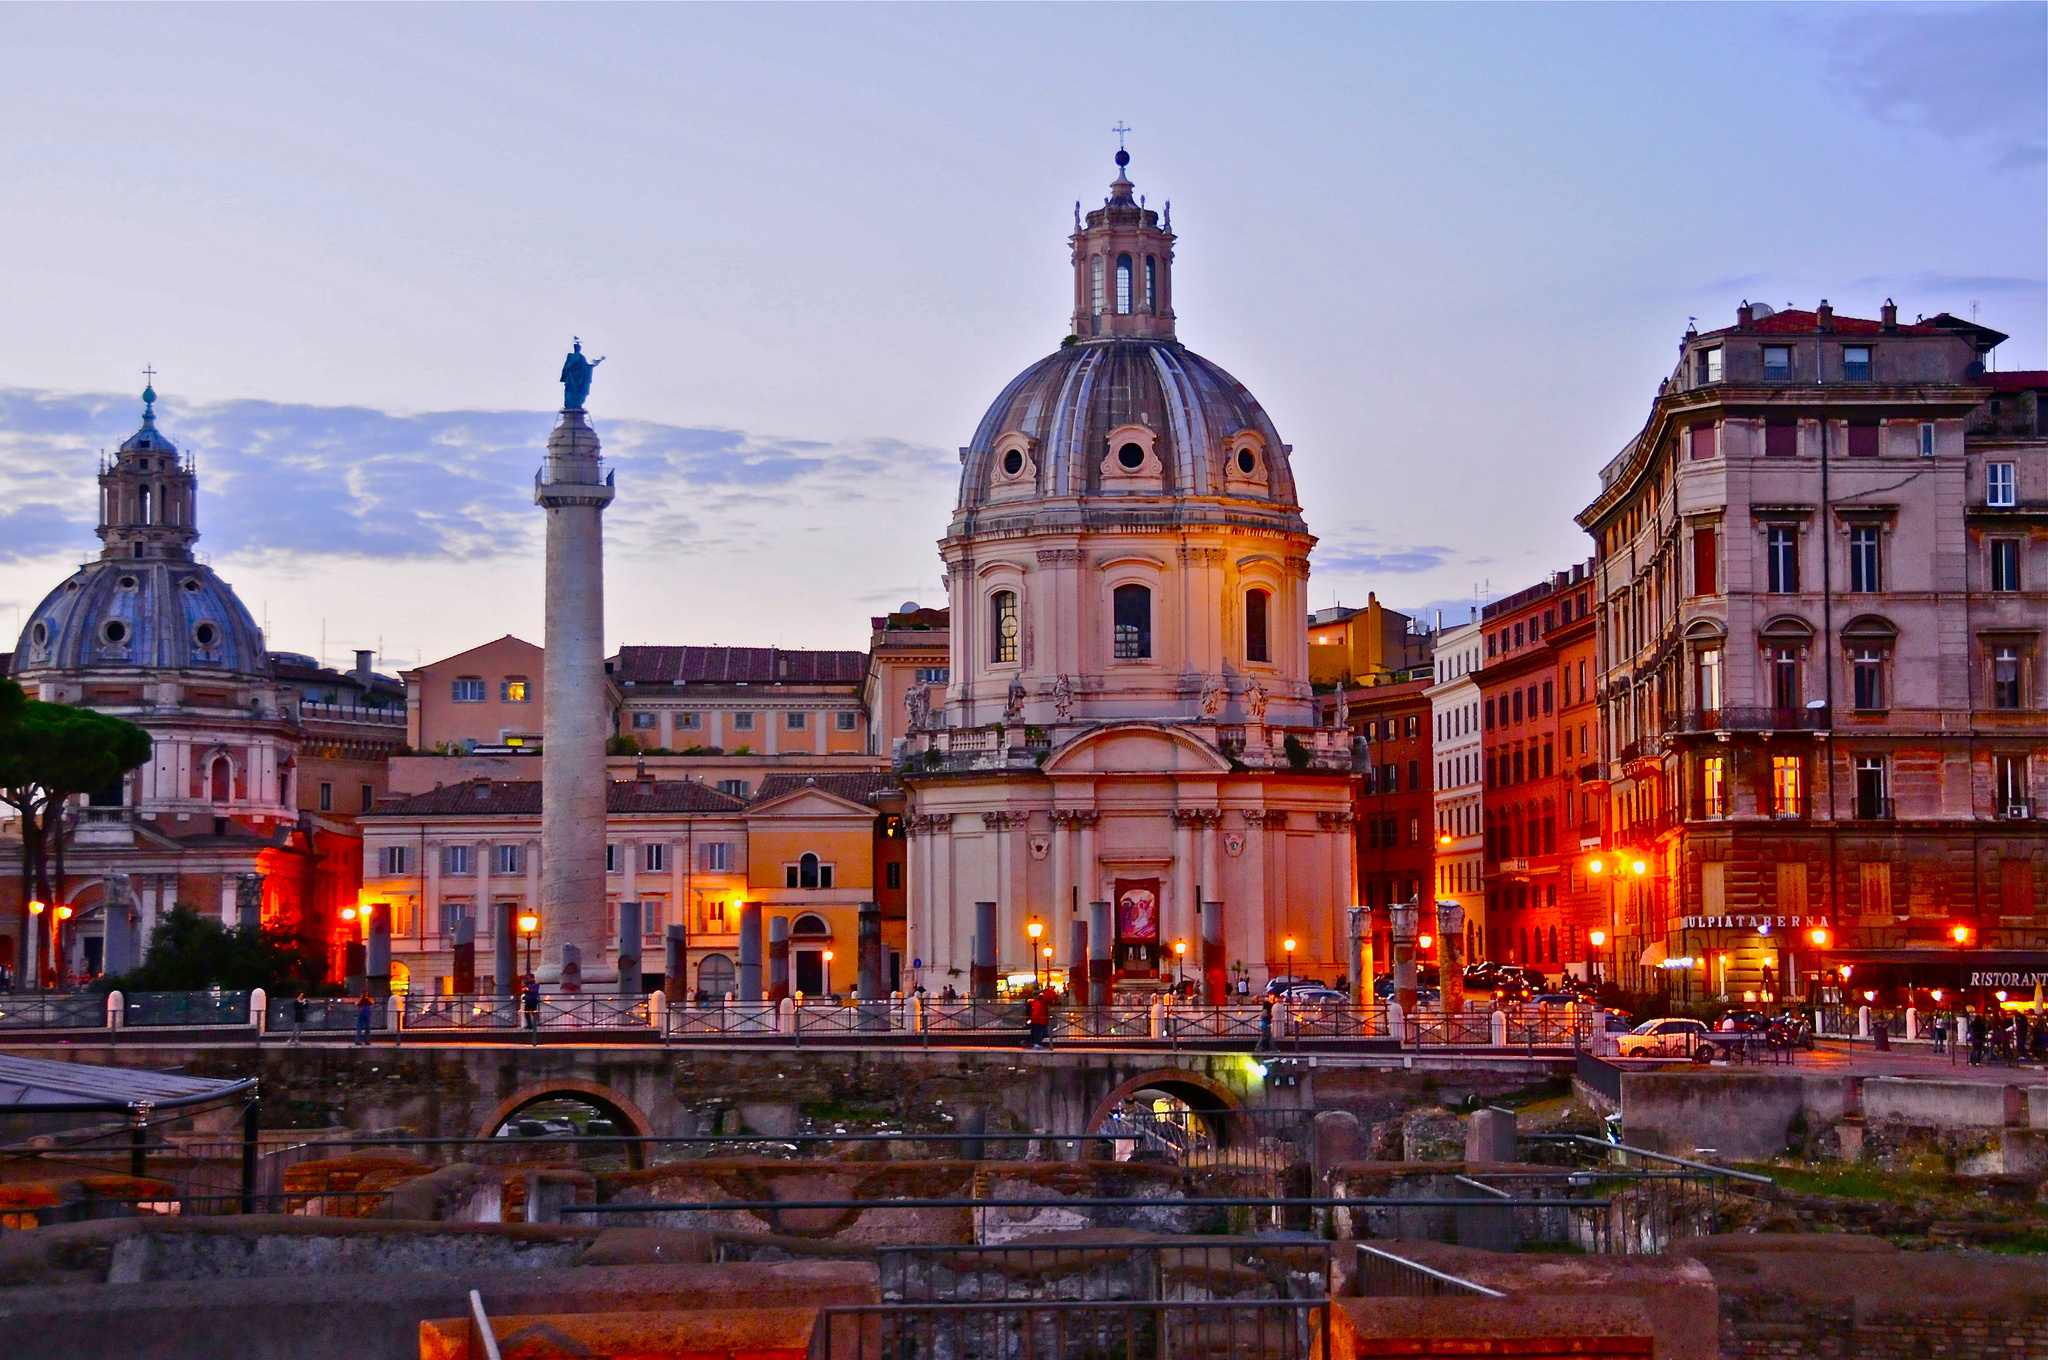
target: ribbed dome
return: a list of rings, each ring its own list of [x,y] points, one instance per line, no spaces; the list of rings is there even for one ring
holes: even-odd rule
[[[1259,402],[1231,374],[1172,340],[1117,338],[1073,342],[1029,367],[1009,384],[984,416],[965,455],[958,511],[966,515],[994,503],[1104,496],[1225,498],[1255,503],[1296,528],[1300,523],[1287,449]]]
[[[132,668],[214,671],[241,676],[269,677],[270,670],[259,629],[232,589],[207,566],[190,560],[104,559],[88,563],[45,598],[31,616],[17,644],[12,668],[19,679],[41,672],[105,671]]]

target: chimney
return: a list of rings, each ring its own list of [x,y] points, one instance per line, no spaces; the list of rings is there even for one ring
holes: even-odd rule
[[[366,649],[358,649],[354,651],[355,660],[354,677],[367,688],[371,681],[373,651]]]
[[[1745,298],[1737,311],[1737,326],[1741,329],[1747,329],[1753,324],[1753,309]]]
[[[1816,314],[1817,331],[1830,332],[1834,330],[1834,310],[1825,298],[1819,304]]]
[[[1881,309],[1881,318],[1883,329],[1887,332],[1897,331],[1897,307],[1892,299],[1887,298]]]

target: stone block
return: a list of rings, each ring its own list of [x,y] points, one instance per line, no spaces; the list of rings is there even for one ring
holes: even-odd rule
[[[2020,1122],[2020,1088],[2000,1084],[1885,1077],[1866,1078],[1863,1088],[1863,1113],[1868,1123],[1896,1123],[1933,1129],[2002,1128]]]
[[[767,1360],[807,1360],[820,1310],[818,1308],[726,1308],[673,1312],[596,1313],[491,1317],[491,1327],[501,1352],[525,1360],[661,1356],[679,1360],[728,1360],[736,1355]],[[474,1324],[468,1317],[422,1321],[419,1331],[419,1360],[477,1360],[470,1343]]]
[[[1513,1162],[1516,1158],[1517,1138],[1517,1116],[1511,1111],[1489,1107],[1474,1111],[1466,1120],[1464,1161],[1478,1164]]]
[[[1347,1111],[1327,1110],[1315,1114],[1313,1124],[1314,1149],[1313,1166],[1319,1178],[1335,1166],[1357,1160],[1361,1154],[1361,1128],[1357,1116]]]

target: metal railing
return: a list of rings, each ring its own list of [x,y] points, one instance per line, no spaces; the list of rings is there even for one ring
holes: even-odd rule
[[[665,1032],[667,1036],[732,1037],[757,1038],[778,1034],[777,1006],[769,1002],[724,1000],[704,1006],[670,1005],[665,1012]]]
[[[1027,1026],[1027,1008],[1024,1003],[980,1000],[940,1001],[928,1000],[923,1005],[924,1029],[929,1033],[1000,1031],[1023,1032]]]
[[[1050,1036],[1056,1040],[1116,1038],[1148,1039],[1152,1037],[1152,1008],[1145,1006],[1111,1006],[1107,1007],[1060,1007],[1050,1014]]]
[[[213,990],[125,993],[123,999],[123,1026],[127,1028],[149,1027],[251,1026],[254,1022],[250,1012],[251,992]]]
[[[1493,1043],[1491,1013],[1470,1011],[1459,1013],[1418,1011],[1412,1015],[1403,1017],[1404,1043],[1410,1046],[1489,1046]]]
[[[793,1032],[798,1039],[808,1036],[882,1037],[907,1031],[906,1004],[893,1000],[879,1000],[837,1005],[806,1004],[793,1006],[791,1011]]]
[[[511,1030],[537,1027],[540,1031],[646,1029],[653,1025],[650,1000],[644,996],[563,993],[542,995],[534,1021],[529,1022],[519,998],[482,995],[407,995],[401,999],[401,1027],[407,1031],[466,1030]]]
[[[814,1360],[907,1360],[911,1357],[943,1357],[947,1360],[1203,1360],[1224,1356],[1263,1360],[1330,1360],[1330,1300],[1317,1300],[1161,1300],[887,1304],[823,1309],[813,1332],[810,1353]]]
[[[1354,1276],[1358,1295],[1365,1297],[1507,1297],[1504,1293],[1442,1272],[1386,1250],[1359,1242],[1356,1246],[1356,1267]]]
[[[1597,1248],[1581,1242],[1581,1248],[1623,1254],[1663,1253],[1677,1239],[1715,1235],[1723,1231],[1723,1215],[1732,1200],[1759,1201],[1771,1199],[1776,1187],[1772,1178],[1581,1135],[1540,1134],[1523,1137],[1522,1159],[1540,1163],[1562,1162],[1574,1169],[1564,1180],[1569,1192],[1600,1197],[1609,1207],[1603,1226],[1605,1243]],[[1538,1181],[1533,1187],[1538,1195],[1555,1192],[1555,1178]],[[1509,1178],[1486,1173],[1481,1179],[1497,1183]]]
[[[109,1015],[108,998],[102,993],[44,993],[28,992],[0,992],[0,1029],[106,1029]]]
[[[358,1006],[354,997],[310,997],[305,1000],[306,1018],[300,1028],[302,1032],[316,1034],[352,1033],[356,1025]],[[294,1027],[293,1017],[295,998],[284,996],[268,998],[265,1015],[266,1029],[272,1034],[290,1035]],[[380,1001],[372,1007],[371,1028],[373,1032],[388,1031],[391,1019],[391,1007],[389,1001]]]
[[[1667,733],[1707,733],[1717,731],[1820,731],[1830,729],[1830,715],[1827,709],[1779,708],[1744,706],[1709,710],[1696,710],[1667,714],[1664,729]]]
[[[1255,1005],[1235,1005],[1219,1007],[1172,1007],[1167,1014],[1168,1035],[1177,1041],[1220,1040],[1258,1040],[1261,1032],[1262,1007]]]

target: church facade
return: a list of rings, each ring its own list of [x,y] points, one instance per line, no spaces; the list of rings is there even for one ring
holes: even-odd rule
[[[1319,726],[1309,676],[1307,580],[1313,539],[1301,517],[1287,447],[1258,401],[1223,369],[1182,347],[1175,335],[1171,220],[1135,201],[1124,152],[1106,203],[1075,222],[1073,334],[1003,389],[965,449],[958,504],[941,546],[950,596],[949,676],[940,707],[914,689],[900,768],[908,790],[909,951],[928,989],[967,988],[979,936],[994,918],[983,961],[1014,978],[1080,966],[1073,921],[1089,922],[1122,990],[1162,988],[1200,971],[1205,917],[1212,936],[1210,986],[1284,973],[1344,976],[1346,909],[1353,904],[1353,760],[1346,730]]]

